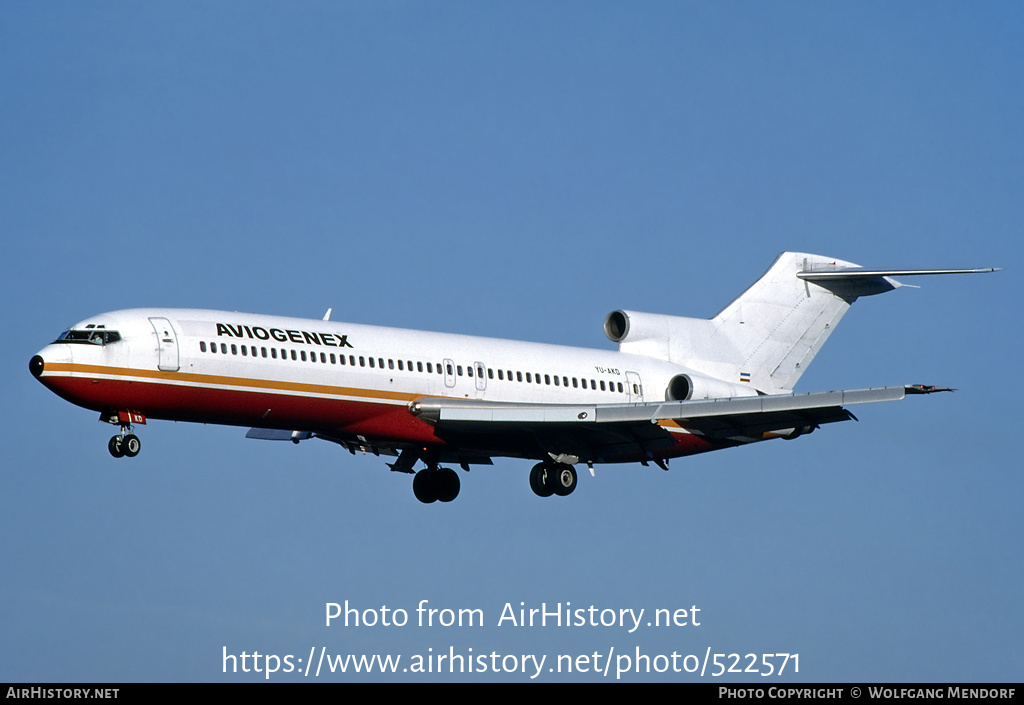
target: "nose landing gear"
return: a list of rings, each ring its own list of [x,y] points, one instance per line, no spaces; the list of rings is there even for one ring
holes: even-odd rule
[[[135,412],[115,412],[117,413],[101,414],[100,421],[120,426],[120,434],[111,437],[108,443],[108,449],[111,455],[116,458],[125,457],[135,457],[140,452],[141,446],[140,439],[133,433],[132,423],[146,424],[146,417],[142,414]]]
[[[113,436],[108,443],[108,449],[111,455],[116,458],[125,457],[135,457],[139,452],[141,448],[141,443],[138,437],[131,433]]]

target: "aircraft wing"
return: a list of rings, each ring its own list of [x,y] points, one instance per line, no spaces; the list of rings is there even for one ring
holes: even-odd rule
[[[947,389],[915,385],[866,389],[706,400],[603,405],[560,405],[492,402],[424,397],[411,405],[412,412],[435,427],[435,434],[446,441],[496,454],[536,458],[561,455],[587,462],[614,462],[619,458],[643,456],[654,459],[665,456],[677,444],[672,434],[687,433],[723,445],[740,444],[773,436],[794,437],[824,424],[856,418],[844,407],[854,404],[902,400],[907,393],[930,393]]]

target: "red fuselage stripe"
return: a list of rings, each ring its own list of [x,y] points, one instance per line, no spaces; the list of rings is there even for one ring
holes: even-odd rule
[[[433,426],[418,419],[409,412],[407,403],[422,395],[367,389],[237,377],[65,363],[47,364],[41,381],[56,393],[74,404],[101,412],[116,410],[142,413],[149,418],[289,430],[300,430],[344,437],[361,436],[369,440],[391,445],[413,444],[427,446],[444,446],[444,441],[435,435]],[[736,444],[713,442],[698,435],[678,431],[671,434],[675,447],[668,457],[696,454]],[[616,457],[610,462],[630,462],[645,459],[641,457]]]

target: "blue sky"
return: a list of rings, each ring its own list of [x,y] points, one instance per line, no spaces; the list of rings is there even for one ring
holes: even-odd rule
[[[1020,681],[1022,644],[1019,425],[1020,228],[1024,218],[1024,10],[1018,3],[418,3],[404,2],[42,3],[0,6],[0,219],[3,229],[5,323],[3,419],[8,439],[0,503],[0,681],[248,681],[263,675],[222,673],[222,651],[307,656],[313,646],[338,654],[548,654],[608,654],[799,653],[799,681]],[[141,456],[116,462],[105,451],[110,429],[47,391],[28,374],[27,360],[67,326],[93,313],[137,306],[191,306],[319,318],[332,306],[332,319],[603,348],[602,317],[613,308],[710,317],[759,276],[782,250],[810,251],[873,266],[1001,266],[1000,274],[932,279],[855,305],[800,383],[798,392],[922,382],[958,387],[957,393],[856,409],[860,423],[836,424],[792,443],[779,441],[675,461],[670,472],[636,466],[598,467],[567,500],[536,498],[527,487],[528,462],[501,460],[463,476],[460,499],[446,507],[416,503],[407,477],[326,443],[278,444],[245,440],[244,429],[156,422],[143,428]],[[610,609],[701,608],[699,628],[497,627],[504,604]],[[423,599],[436,608],[479,608],[487,623],[473,628],[324,627],[325,602],[413,611]],[[695,674],[629,673],[622,680],[700,680]],[[538,680],[614,680],[613,675],[542,673]],[[464,680],[530,680],[526,675],[464,674]],[[452,675],[399,673],[395,678],[429,683]],[[776,682],[746,673],[702,680]]]

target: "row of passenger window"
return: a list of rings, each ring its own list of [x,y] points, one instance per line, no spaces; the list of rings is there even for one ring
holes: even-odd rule
[[[581,378],[535,373],[507,370],[497,369],[497,379],[502,380],[541,384],[549,385],[569,387],[578,388],[608,391],[623,393],[624,389],[622,382],[616,382],[601,380],[590,379],[588,384],[587,378]],[[487,368],[488,378],[494,379],[494,369]]]
[[[311,351],[307,354],[307,350],[284,349],[272,348],[211,342],[208,347],[206,341],[200,341],[200,352],[218,353],[218,344],[220,354],[228,354],[275,359],[299,361],[326,364],[335,364],[385,369],[385,362],[383,358],[349,355]],[[408,361],[398,360],[397,369],[431,373],[443,373],[442,365],[419,362]],[[389,369],[396,370],[396,365],[394,359],[388,359],[387,364]]]
[[[474,367],[444,363],[418,362],[379,358],[311,351],[262,347],[212,342],[200,341],[199,346],[202,353],[241,355],[245,357],[257,357],[337,365],[343,365],[385,369],[404,371],[411,371],[442,374],[446,371],[450,377],[459,376],[474,377]],[[623,383],[609,381],[527,372],[487,368],[486,373],[488,379],[504,381],[550,385],[624,393]],[[476,377],[484,376],[484,368],[479,363],[476,367]]]

